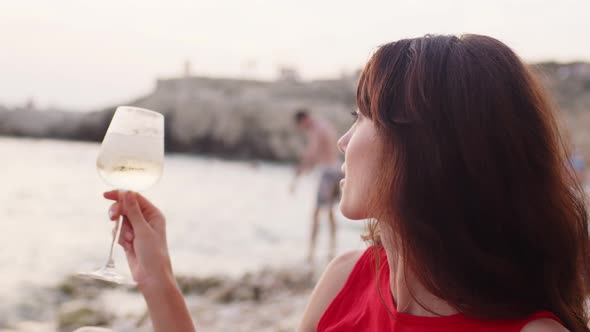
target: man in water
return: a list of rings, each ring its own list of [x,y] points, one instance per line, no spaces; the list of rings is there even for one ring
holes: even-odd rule
[[[329,258],[334,257],[336,246],[336,225],[333,208],[340,194],[339,182],[343,178],[337,145],[338,136],[336,131],[332,125],[323,119],[311,115],[306,109],[300,109],[295,114],[294,119],[298,129],[304,131],[307,137],[307,143],[306,148],[300,159],[295,172],[295,177],[291,186],[291,191],[295,189],[295,184],[299,176],[305,172],[310,170],[317,166],[320,167],[320,179],[317,191],[316,202],[313,215],[308,255],[307,262],[313,262],[317,236],[319,225],[319,219],[320,211],[327,210],[328,214],[330,233]]]

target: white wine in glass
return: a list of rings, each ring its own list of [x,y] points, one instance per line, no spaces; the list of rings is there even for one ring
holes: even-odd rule
[[[162,114],[150,110],[127,106],[119,106],[116,111],[104,137],[96,164],[99,174],[106,183],[116,189],[122,190],[143,191],[154,185],[159,179],[163,171],[164,151],[164,118]],[[112,241],[108,258],[104,267],[91,272],[83,272],[78,275],[126,285],[135,285],[135,282],[117,272],[115,268],[113,257],[114,248],[118,241],[123,220],[121,216],[116,225],[116,230]]]

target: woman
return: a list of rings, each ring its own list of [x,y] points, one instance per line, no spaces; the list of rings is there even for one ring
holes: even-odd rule
[[[357,92],[358,111],[355,122],[338,144],[345,157],[341,212],[351,220],[371,219],[368,238],[376,244],[363,253],[347,253],[332,261],[315,287],[298,331],[555,331],[589,331],[584,301],[588,292],[589,241],[584,196],[571,170],[563,167],[567,152],[560,139],[551,106],[540,86],[520,60],[507,46],[489,36],[467,35],[462,37],[436,36],[402,40],[382,46],[371,58],[361,75]],[[147,302],[155,331],[194,331],[191,319],[174,280],[166,243],[164,216],[142,196],[129,192],[121,196],[116,192],[107,192],[104,197],[117,201],[110,210],[113,220],[122,214],[126,217],[121,244],[125,248],[132,273]]]

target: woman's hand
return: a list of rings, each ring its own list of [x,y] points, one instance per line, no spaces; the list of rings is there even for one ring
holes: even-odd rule
[[[116,201],[109,209],[110,220],[117,220],[122,214],[123,222],[119,243],[125,250],[131,272],[134,279],[138,284],[138,288],[143,291],[155,289],[160,285],[173,282],[174,278],[169,256],[166,237],[165,218],[158,208],[138,193],[127,191],[112,191],[104,193],[105,198]]]

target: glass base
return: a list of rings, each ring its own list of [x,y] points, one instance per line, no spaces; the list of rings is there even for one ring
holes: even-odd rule
[[[88,272],[78,272],[76,275],[80,277],[100,280],[117,284],[125,286],[133,287],[137,286],[137,283],[129,278],[118,273],[115,269],[107,267],[103,267],[94,271]]]

